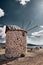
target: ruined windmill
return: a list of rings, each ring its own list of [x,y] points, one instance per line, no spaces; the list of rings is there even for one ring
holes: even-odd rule
[[[6,28],[6,45],[5,56],[9,58],[14,57],[16,57],[25,56],[27,49],[26,50],[27,42],[27,38],[26,40],[27,32],[27,31],[22,28],[22,29],[19,27],[15,25],[7,25]],[[34,28],[28,29],[30,30],[37,27],[37,26],[32,27]],[[23,23],[22,26],[23,28]]]
[[[26,31],[15,25],[7,25],[6,28],[6,45],[5,56],[9,58],[14,57],[16,57],[25,56],[26,52],[26,45],[27,41],[26,43],[26,37],[27,31]]]

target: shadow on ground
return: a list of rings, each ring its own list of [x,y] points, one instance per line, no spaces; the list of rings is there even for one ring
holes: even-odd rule
[[[18,59],[18,57],[12,58],[14,57],[10,58],[8,58],[4,55],[6,54],[2,54],[1,56],[0,54],[0,65],[6,64],[10,62]]]

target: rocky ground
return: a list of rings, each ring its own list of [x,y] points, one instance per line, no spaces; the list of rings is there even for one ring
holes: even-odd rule
[[[6,59],[4,58],[3,53],[1,54],[3,55],[0,54],[0,65],[43,65],[43,49],[39,50],[36,51],[38,52],[34,52],[32,51],[33,52],[28,52],[26,56],[26,57],[21,58],[17,58],[13,59],[15,58],[10,59]],[[0,53],[1,53],[1,52],[0,50]],[[2,56],[3,56],[2,58],[1,56]],[[4,50],[3,49],[3,51],[4,51]]]

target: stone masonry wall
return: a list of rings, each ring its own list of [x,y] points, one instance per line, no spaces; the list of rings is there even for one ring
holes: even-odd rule
[[[6,32],[6,46],[5,55],[9,58],[14,57],[18,57],[22,54],[24,54],[25,56],[26,50],[26,33],[27,32],[23,31],[18,30],[20,31],[14,30],[16,31],[10,31],[10,30]]]

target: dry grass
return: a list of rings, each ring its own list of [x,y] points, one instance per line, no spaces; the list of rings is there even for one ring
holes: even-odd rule
[[[39,49],[41,50],[35,50],[27,53],[26,56],[26,57],[14,59],[9,59],[5,60],[5,59],[0,61],[0,65],[43,65],[43,49]],[[4,50],[5,51],[4,49],[2,55],[4,52],[5,54]],[[2,49],[1,48],[1,50],[2,50]],[[1,52],[0,51],[0,53],[1,53]]]

